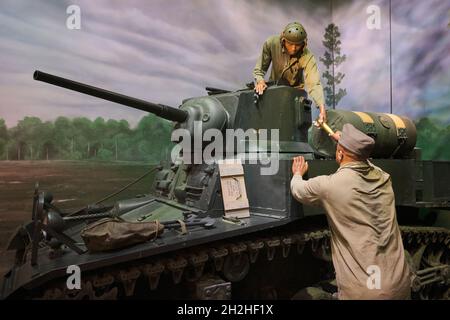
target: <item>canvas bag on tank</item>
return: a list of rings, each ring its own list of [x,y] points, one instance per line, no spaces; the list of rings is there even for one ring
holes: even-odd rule
[[[159,221],[141,222],[129,222],[116,218],[105,218],[88,225],[82,230],[81,235],[85,243],[88,250],[92,252],[105,251],[118,249],[130,246],[135,244],[153,240],[163,233],[164,227]]]

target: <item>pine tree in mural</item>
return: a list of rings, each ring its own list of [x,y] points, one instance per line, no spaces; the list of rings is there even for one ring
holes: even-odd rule
[[[324,91],[326,98],[326,105],[335,108],[340,100],[347,94],[346,89],[337,88],[346,74],[339,72],[335,75],[335,69],[346,60],[346,55],[341,55],[340,45],[341,45],[339,28],[333,23],[327,26],[325,30],[323,45],[325,46],[326,50],[324,57],[319,59],[324,63],[326,70],[323,74],[323,76],[326,80],[326,86],[324,87]]]

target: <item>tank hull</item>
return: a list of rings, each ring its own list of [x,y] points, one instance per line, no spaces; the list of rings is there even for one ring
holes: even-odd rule
[[[296,239],[295,232],[303,228],[310,229],[311,225],[310,220],[316,217],[326,217],[323,209],[301,205],[290,196],[289,187],[291,158],[300,154],[286,154],[281,156],[279,173],[269,178],[274,183],[279,182],[278,192],[272,192],[262,201],[259,193],[265,190],[252,186],[268,184],[268,178],[258,174],[258,165],[244,164],[246,187],[249,192],[250,218],[242,220],[243,224],[233,224],[221,219],[223,207],[211,207],[204,215],[217,218],[216,228],[208,230],[199,229],[182,236],[175,230],[165,232],[157,241],[140,244],[132,247],[107,253],[85,253],[79,255],[72,251],[66,251],[61,258],[52,257],[48,248],[40,251],[38,259],[39,264],[33,267],[28,263],[13,267],[3,280],[1,296],[5,298],[26,292],[36,292],[57,280],[66,279],[68,266],[73,265],[79,266],[83,274],[95,274],[118,266],[141,265],[162,257],[167,261],[167,257],[186,256],[192,250],[200,252],[221,248],[229,248],[230,244],[237,245],[258,239],[263,239],[263,246],[259,249],[264,255],[273,239],[281,239],[285,237]],[[423,187],[419,177],[425,177],[425,185],[436,176],[429,173],[434,163],[412,160],[387,159],[373,161],[391,175],[398,211],[403,207],[408,209],[428,207],[436,207],[450,209],[450,189],[447,197],[442,197],[444,190],[427,198],[416,199]],[[332,174],[338,168],[334,160],[309,159],[309,177],[324,174]],[[195,207],[181,206],[176,202],[163,197],[152,196],[160,205],[158,211],[164,210],[168,212],[175,210],[195,210]],[[144,205],[121,216],[124,220],[134,221],[149,214]],[[79,235],[85,224],[81,223],[72,227],[67,233],[78,242],[82,241]],[[322,219],[318,229],[321,238],[329,239],[329,232],[327,228],[326,221]],[[244,252],[251,251],[244,245]],[[449,237],[450,233],[444,233],[444,237]],[[435,167],[442,172],[442,166]],[[441,178],[448,181],[450,176]],[[312,154],[302,154],[311,158]],[[218,175],[217,167],[213,175]],[[266,236],[273,232],[273,237]],[[278,242],[278,248],[282,248]]]

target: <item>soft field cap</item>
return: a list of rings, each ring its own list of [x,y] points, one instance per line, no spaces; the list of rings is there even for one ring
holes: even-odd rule
[[[372,151],[375,144],[374,139],[357,129],[351,124],[347,123],[343,127],[338,143],[353,154],[360,156],[364,158],[368,158]]]

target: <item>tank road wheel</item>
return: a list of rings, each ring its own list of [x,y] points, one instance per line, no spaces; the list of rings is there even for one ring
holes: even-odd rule
[[[96,293],[92,296],[92,300],[117,300],[118,294],[118,288],[115,286],[111,288],[106,288],[102,290],[96,291]]]
[[[278,298],[278,293],[276,288],[272,286],[266,286],[259,289],[259,298],[263,300],[277,300]]]
[[[94,288],[90,281],[85,281],[87,282],[82,283],[80,291],[75,289],[70,290],[62,286],[50,288],[44,291],[43,296],[36,298],[32,298],[38,300],[117,300],[118,294],[118,290],[117,286],[113,285],[108,286],[100,288]]]
[[[312,239],[311,246],[312,252],[314,257],[315,257],[326,262],[332,262],[330,238],[328,237],[321,237],[323,238],[316,239]]]
[[[207,253],[205,252],[201,252],[197,253],[192,253],[188,255],[188,261],[189,265],[186,269],[185,275],[185,279],[190,282],[196,281],[200,279],[203,275],[205,265],[209,258]]]
[[[334,299],[333,294],[330,293],[326,291],[319,287],[306,287],[297,292],[291,299],[292,300],[332,300]]]
[[[87,282],[82,283],[81,288],[80,290],[70,290],[66,288],[65,292],[64,300],[92,300],[94,292],[93,291],[92,283],[89,281],[85,281]]]
[[[45,290],[45,291],[41,297],[31,298],[34,300],[60,300],[64,299],[64,295],[63,291],[58,288],[52,288]]]
[[[236,254],[228,255],[225,259],[223,269],[223,274],[226,279],[232,282],[237,282],[242,280],[245,278],[249,271],[250,266],[250,262],[247,254],[243,253],[238,253],[240,254]]]
[[[427,287],[426,296],[430,299],[448,299],[450,280],[450,257],[448,248],[435,243],[431,243],[427,247],[422,257],[421,269],[417,273],[421,275],[421,285]]]
[[[412,290],[412,298],[424,300],[435,299],[449,299],[450,271],[450,251],[448,245],[450,241],[450,233],[447,229],[428,227],[402,227],[403,239],[405,247],[408,251],[406,255],[410,266],[414,274],[411,288]]]
[[[231,299],[231,282],[226,282],[222,279],[216,276],[209,275],[203,277],[193,284],[194,290],[195,291],[194,296],[195,299],[204,300],[227,300]]]

